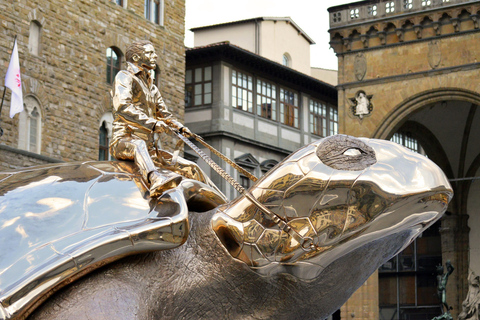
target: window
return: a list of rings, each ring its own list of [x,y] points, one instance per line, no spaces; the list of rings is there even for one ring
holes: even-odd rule
[[[107,83],[112,84],[115,78],[116,74],[120,71],[121,67],[121,52],[117,48],[111,47],[106,49],[106,54],[107,66],[106,75],[106,79]]]
[[[258,115],[268,119],[275,120],[277,119],[276,98],[276,87],[275,85],[259,79],[257,81],[257,90],[256,94],[257,100],[256,99],[257,109],[257,113]]]
[[[108,158],[108,153],[109,155],[108,148],[109,144],[108,133],[105,122],[103,122],[102,125],[99,130],[99,153],[98,160],[102,161],[103,160],[107,160]]]
[[[377,14],[377,6],[375,5],[371,5],[373,6],[369,6],[368,9],[368,15],[371,16],[376,16]]]
[[[212,66],[202,67],[186,70],[186,79],[185,102],[187,107],[196,106],[207,105],[212,103]]]
[[[240,185],[245,189],[246,189],[250,188],[251,184],[251,180],[247,177],[243,175],[240,175]]]
[[[163,0],[145,0],[144,4],[144,8],[145,18],[150,21],[159,25],[163,26],[164,23],[163,18],[164,3]]]
[[[359,9],[357,8],[355,9],[350,10],[350,17],[351,19],[355,19],[359,18]]]
[[[232,106],[235,108],[250,112],[253,112],[253,79],[251,75],[248,75],[239,71],[233,70],[232,73]]]
[[[334,13],[333,14],[333,22],[340,22],[342,21],[342,17],[341,12],[336,12]]]
[[[109,146],[112,134],[113,113],[107,112],[102,116],[100,120],[99,133],[99,153],[98,160],[102,161],[111,159],[109,152]]]
[[[412,9],[413,5],[413,0],[404,0],[404,9],[408,10]]]
[[[334,135],[338,133],[338,112],[336,108],[328,106],[324,103],[319,102],[314,100],[310,100],[309,108],[310,118],[310,132],[317,135],[324,137],[331,135]]]
[[[431,5],[431,0],[422,0],[421,5],[422,3],[422,7],[426,7]]]
[[[387,2],[385,6],[386,13],[393,13],[395,10],[395,5],[394,1],[389,1],[391,2]]]
[[[440,302],[436,294],[437,289],[436,284],[436,266],[442,263],[441,243],[440,232],[440,222],[436,222],[433,226],[428,229],[402,252],[395,257],[391,259],[379,268],[379,293],[380,315],[380,320],[403,319],[431,319],[441,313]]]
[[[244,169],[254,175],[256,170],[259,166],[259,164],[255,157],[249,153],[246,153],[241,156],[234,159],[235,163],[236,163]],[[251,187],[253,183],[252,182],[248,177],[244,175],[239,173],[239,179],[238,179],[240,184],[243,188],[247,189]]]
[[[36,98],[32,96],[26,96],[24,100],[24,110],[20,113],[19,118],[19,134],[18,147],[24,150],[36,153],[41,153],[41,128],[42,130],[41,113],[40,104]]]
[[[117,4],[118,5],[123,7],[124,3],[124,1],[122,0],[111,0],[111,2],[113,2]]]
[[[450,0],[442,0],[442,3],[446,3],[450,2]]]
[[[29,38],[28,48],[30,53],[38,56],[40,52],[41,36],[41,28],[42,30],[40,23],[37,21],[31,21],[30,23]]]
[[[290,67],[291,65],[291,60],[289,55],[287,54],[289,53],[285,53],[283,56],[282,64],[285,66]]]
[[[292,92],[288,90],[281,88],[280,91],[280,122],[287,125],[297,128],[299,127],[299,120],[298,116],[299,112],[298,107],[298,97],[297,93]]]
[[[405,147],[415,152],[419,153],[423,155],[426,155],[425,151],[415,138],[408,132],[396,132],[398,133],[394,133],[394,134],[390,140],[404,146]]]

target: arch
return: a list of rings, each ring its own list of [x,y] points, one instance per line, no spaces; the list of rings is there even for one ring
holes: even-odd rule
[[[425,106],[430,104],[447,100],[456,100],[465,101],[479,105],[480,105],[480,95],[475,92],[458,88],[439,88],[433,90],[425,91],[415,95],[405,100],[399,104],[381,121],[381,125],[376,129],[373,135],[373,138],[384,139],[389,139],[392,134],[398,129],[403,121],[408,118],[409,115]]]
[[[262,174],[266,173],[279,163],[277,160],[272,159],[268,159],[260,163],[260,167]]]
[[[285,52],[282,57],[282,65],[289,67],[293,66],[292,65],[292,60],[290,54],[287,52]]]
[[[40,154],[41,153],[42,137],[42,118],[43,114],[40,102],[34,95],[29,94],[24,97],[24,110],[20,112],[18,130],[19,130],[18,143],[18,148],[24,150]]]
[[[100,119],[98,126],[99,130],[98,132],[99,136],[99,155],[98,160],[108,160],[112,158],[109,152],[109,144],[112,138],[113,116],[112,112],[106,112]]]

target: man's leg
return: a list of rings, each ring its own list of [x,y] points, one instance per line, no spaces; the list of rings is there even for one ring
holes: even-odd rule
[[[195,163],[191,161],[185,159],[181,157],[177,157],[175,165],[171,163],[172,159],[172,154],[166,151],[162,150],[158,150],[157,157],[153,156],[152,158],[157,166],[173,171],[187,178],[196,180],[204,183],[210,186],[221,194],[223,194],[202,169]]]
[[[113,157],[119,160],[125,160],[134,161],[139,168],[139,170],[144,180],[150,187],[150,196],[155,197],[161,195],[166,190],[176,187],[181,182],[182,178],[181,176],[173,172],[165,170],[158,170],[152,160],[148,151],[145,141],[128,137],[119,140],[114,144],[110,148]]]

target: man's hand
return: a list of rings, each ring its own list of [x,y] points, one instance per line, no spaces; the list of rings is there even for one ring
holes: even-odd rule
[[[180,133],[184,135],[184,136],[188,138],[193,137],[193,133],[188,129],[189,128],[184,126],[182,127],[181,127],[179,131],[180,131]]]
[[[157,120],[153,131],[157,133],[162,133],[167,131],[168,129],[169,131],[169,126],[164,122],[160,120]]]

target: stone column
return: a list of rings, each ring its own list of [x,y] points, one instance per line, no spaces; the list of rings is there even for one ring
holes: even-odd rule
[[[468,290],[468,285],[467,281],[468,273],[468,239],[469,229],[467,223],[468,219],[468,215],[459,215],[451,214],[445,215],[442,219],[442,226],[440,230],[442,247],[442,262],[444,266],[447,260],[450,260],[455,269],[453,273],[449,278],[447,286],[447,302],[453,309],[451,312],[454,319],[456,319],[461,311],[462,306],[462,302]]]
[[[350,298],[341,308],[341,320],[379,320],[379,301],[378,297],[379,289],[378,270],[370,276],[370,277]]]

